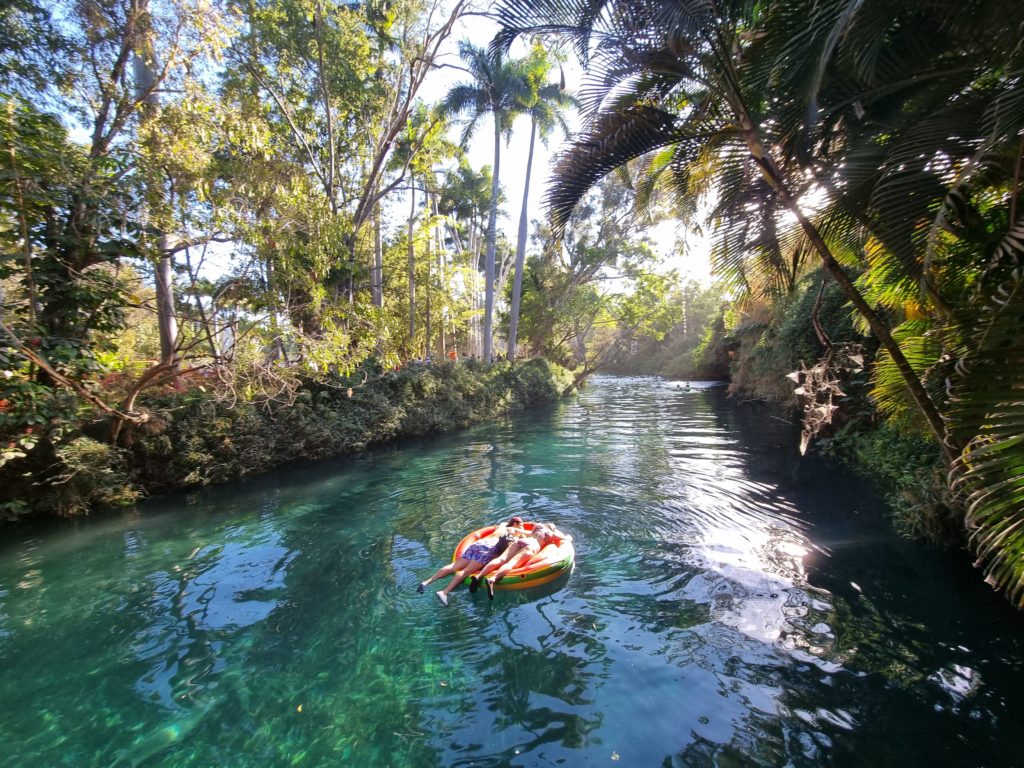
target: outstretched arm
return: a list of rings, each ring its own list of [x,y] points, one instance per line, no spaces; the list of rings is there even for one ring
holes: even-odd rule
[[[573,537],[569,534],[563,532],[552,524],[548,524],[551,531],[553,535],[563,540],[568,541],[572,541]]]

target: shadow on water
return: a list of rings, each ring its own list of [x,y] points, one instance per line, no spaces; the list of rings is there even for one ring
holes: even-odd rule
[[[46,765],[241,766],[334,765],[387,766],[682,765],[1019,765],[1018,723],[1024,722],[1023,620],[982,585],[961,554],[936,552],[893,535],[882,504],[862,482],[820,457],[798,458],[793,426],[727,400],[719,388],[651,379],[606,377],[559,407],[444,437],[411,441],[351,459],[285,469],[271,476],[144,505],[136,512],[18,534],[0,551],[0,739],[8,748],[0,766]],[[414,586],[446,560],[463,532],[514,514],[553,521],[574,535],[578,562],[571,576],[529,591],[453,595],[448,610]]]
[[[828,658],[838,665],[834,672],[799,666],[788,669],[780,709],[799,725],[786,734],[781,749],[797,765],[815,765],[825,761],[838,765],[1017,765],[1020,753],[1009,736],[1008,723],[1018,719],[1024,709],[1020,689],[1002,686],[1004,680],[1020,680],[1024,670],[1024,617],[984,584],[964,551],[942,551],[894,536],[884,503],[865,482],[817,454],[798,460],[785,424],[766,424],[762,415],[723,399],[716,411],[756,457],[749,469],[749,477],[775,483],[800,513],[816,546],[804,559],[807,580],[825,595],[833,609],[823,618],[831,636]],[[681,765],[710,764],[712,756],[735,757],[739,752],[698,741],[685,751]]]

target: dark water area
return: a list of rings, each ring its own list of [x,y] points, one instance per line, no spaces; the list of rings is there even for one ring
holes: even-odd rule
[[[798,456],[793,426],[726,399],[720,389],[647,378],[601,377],[578,397],[549,410],[348,460],[289,469],[256,480],[148,503],[133,511],[58,526],[4,531],[0,554],[0,766],[758,766],[1024,766],[1024,619],[983,584],[966,557],[906,541],[891,532],[882,502],[863,481],[823,458]],[[554,522],[574,535],[578,560],[573,574],[546,587],[495,595],[454,592],[448,609],[414,586],[448,558],[462,533],[514,514]]]

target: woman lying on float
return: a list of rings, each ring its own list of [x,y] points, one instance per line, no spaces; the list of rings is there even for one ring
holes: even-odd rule
[[[572,569],[574,558],[572,537],[547,524],[524,523],[520,517],[513,517],[506,523],[483,528],[466,535],[456,548],[452,563],[441,568],[431,577],[418,585],[417,591],[422,593],[428,584],[447,575],[454,574],[448,585],[436,593],[439,600],[447,607],[449,594],[467,577],[471,577],[470,592],[476,591],[481,579],[493,573],[486,581],[488,595],[492,600],[494,589],[522,589],[548,583]]]
[[[485,584],[489,599],[493,600],[496,584],[506,576],[528,564],[547,546],[558,544],[563,541],[571,541],[571,536],[565,534],[549,523],[536,523],[526,535],[515,538],[503,553],[493,558],[476,573],[470,576],[469,589],[471,593],[477,590],[481,581]]]

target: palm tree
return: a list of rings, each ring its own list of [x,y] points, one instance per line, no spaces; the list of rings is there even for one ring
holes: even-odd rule
[[[831,276],[836,280],[894,361],[912,397],[940,445],[946,446],[947,433],[940,413],[879,313],[867,302],[798,201],[809,186],[787,171],[785,155],[775,150],[776,138],[755,109],[759,105],[747,88],[744,55],[749,53],[748,35],[757,27],[759,7],[745,2],[711,3],[700,0],[666,1],[637,4],[612,0],[567,5],[561,0],[532,0],[523,3],[503,0],[496,11],[506,27],[495,42],[507,44],[521,34],[558,31],[573,37],[582,51],[595,50],[589,61],[593,83],[587,98],[592,113],[586,133],[562,159],[555,171],[557,183],[548,196],[555,225],[562,226],[585,191],[603,176],[627,162],[662,147],[672,147],[671,169],[677,190],[687,191],[694,168],[712,153],[733,165],[748,184],[752,177],[742,166],[748,165],[772,189],[780,205],[794,217]],[[579,10],[576,16],[568,19],[565,13]]]
[[[552,66],[546,52],[540,45],[535,45],[525,63],[527,78],[531,86],[528,101],[520,105],[521,110],[531,117],[531,130],[522,205],[518,233],[506,358],[514,361],[516,352],[528,223],[527,211],[535,143],[538,133],[544,144],[557,126],[568,135],[568,129],[563,110],[576,104],[576,100],[565,91],[564,82],[556,84],[546,82]]]
[[[465,157],[461,157],[458,167],[446,172],[439,202],[441,214],[446,218],[448,233],[456,245],[456,250],[465,256],[470,277],[472,312],[469,322],[467,345],[474,355],[480,347],[479,318],[476,313],[478,297],[476,287],[481,256],[480,240],[481,220],[484,211],[490,209],[492,178],[490,166],[485,166],[478,171],[474,170]],[[505,201],[499,196],[499,207]]]
[[[751,247],[744,197],[789,214],[797,229],[785,235],[794,254],[815,253],[883,347],[876,368],[876,387],[897,382],[940,445],[969,497],[968,523],[988,579],[1005,587],[1019,603],[1024,592],[1024,483],[1021,479],[1024,361],[1019,324],[1024,311],[1024,216],[1020,215],[1024,159],[1024,104],[1020,82],[1024,56],[1016,36],[1024,21],[1024,6],[981,0],[968,8],[927,6],[905,0],[874,6],[853,0],[779,0],[770,4],[723,0],[595,0],[499,0],[496,12],[506,26],[497,41],[505,46],[521,34],[562,33],[588,58],[591,86],[586,89],[587,129],[560,162],[549,198],[554,224],[562,227],[585,191],[604,175],[635,158],[648,157],[648,171],[685,198],[713,185],[722,198],[720,234],[734,250]],[[826,201],[813,215],[803,203],[814,195]],[[864,271],[855,283],[846,269]]]
[[[489,113],[494,119],[494,157],[489,218],[486,237],[483,359],[489,363],[492,358],[496,231],[496,222],[499,194],[500,152],[502,138],[509,134],[513,117],[521,104],[528,98],[529,85],[521,62],[506,59],[500,50],[494,47],[484,50],[464,41],[460,45],[460,55],[474,81],[455,85],[445,98],[444,109],[448,114],[467,114],[468,120],[463,132],[463,143],[467,140],[481,118]]]

